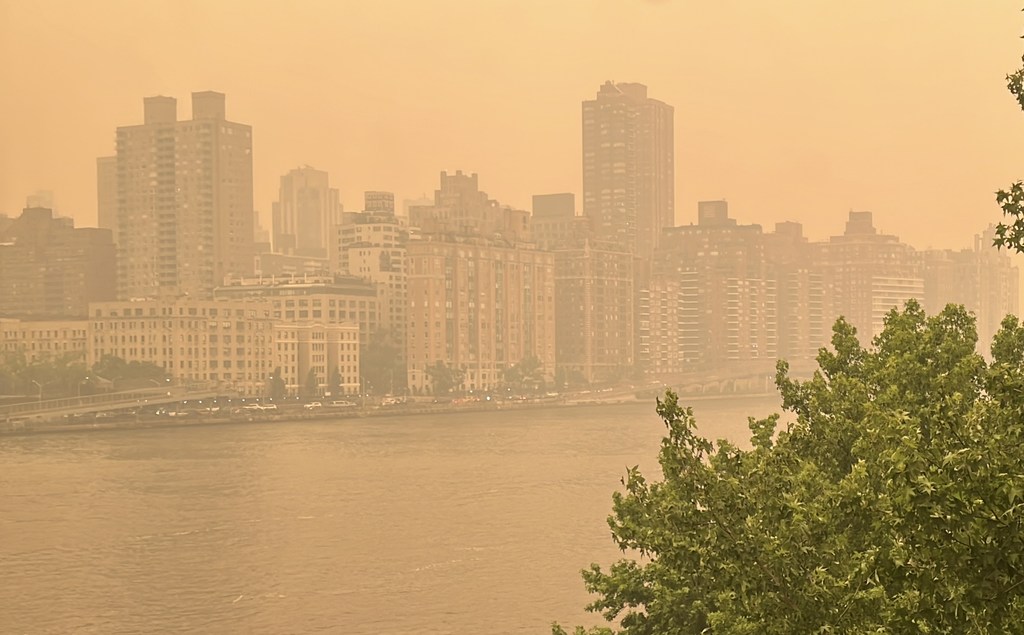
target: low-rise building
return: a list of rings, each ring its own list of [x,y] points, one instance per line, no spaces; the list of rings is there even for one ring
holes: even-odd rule
[[[173,379],[216,384],[221,389],[244,395],[265,395],[272,373],[279,372],[290,394],[297,394],[304,385],[311,371],[316,374],[322,392],[328,391],[335,369],[341,375],[341,392],[358,392],[358,329],[355,325],[310,319],[303,323],[286,322],[274,317],[273,302],[266,300],[214,300],[180,299],[175,301],[147,300],[91,304],[88,324],[87,363],[91,366],[108,354],[128,361],[148,362],[161,366]]]
[[[0,354],[19,356],[28,364],[46,361],[80,361],[84,363],[86,359],[87,329],[87,321],[83,318],[59,320],[27,320],[7,318],[0,318]]]

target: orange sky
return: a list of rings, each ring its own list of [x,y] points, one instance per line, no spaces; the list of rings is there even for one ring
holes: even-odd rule
[[[303,1],[297,2],[0,0],[0,213],[19,214],[26,195],[37,189],[53,189],[59,210],[85,225],[95,224],[95,157],[112,153],[115,126],[142,122],[142,97],[161,93],[179,98],[179,117],[187,117],[192,90],[225,91],[229,118],[254,126],[255,203],[267,225],[280,174],[305,163],[329,171],[348,209],[360,209],[363,189],[391,189],[399,199],[433,192],[441,169],[475,171],[493,199],[528,209],[532,193],[580,190],[580,105],[607,79],[647,83],[651,96],[675,105],[677,223],[694,222],[697,200],[725,197],[739,222],[801,221],[813,239],[841,232],[848,209],[872,210],[878,227],[920,247],[964,247],[982,227],[1001,218],[991,192],[1023,176],[1024,116],[1004,88],[1004,76],[1020,63],[1024,22],[1019,0],[858,0],[852,3],[827,0],[557,0]]]

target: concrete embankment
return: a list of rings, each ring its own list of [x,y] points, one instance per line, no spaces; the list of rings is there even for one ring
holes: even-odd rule
[[[653,407],[654,399],[638,399],[633,396],[604,398],[595,396],[586,398],[525,401],[478,402],[455,404],[433,404],[425,403],[345,409],[324,407],[310,411],[293,405],[275,413],[264,411],[237,411],[231,414],[209,413],[192,413],[186,416],[125,415],[95,419],[9,422],[0,422],[0,435],[21,435],[95,431],[247,424],[353,419],[379,417],[399,417],[443,414],[478,413],[513,410],[550,409],[596,406],[634,405],[648,403]],[[680,395],[683,403],[733,398],[754,398],[775,396],[775,393],[738,393],[707,395]]]

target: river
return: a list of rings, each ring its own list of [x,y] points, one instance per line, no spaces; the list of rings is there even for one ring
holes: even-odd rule
[[[608,564],[619,557],[606,524],[611,498],[628,466],[640,465],[650,477],[657,476],[656,456],[663,429],[651,403],[537,410],[94,432],[0,437],[0,633],[344,633],[348,634],[547,633],[555,619],[565,625],[599,623],[600,618],[582,611],[589,599],[578,572],[592,562]],[[748,445],[747,416],[776,412],[779,400],[760,397],[693,402],[702,433]]]

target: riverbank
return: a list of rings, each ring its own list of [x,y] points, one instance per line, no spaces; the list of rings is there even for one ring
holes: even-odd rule
[[[317,421],[337,421],[381,417],[410,417],[446,414],[501,412],[512,410],[552,410],[569,408],[649,405],[654,409],[654,400],[631,398],[564,399],[528,401],[475,402],[455,404],[426,404],[422,403],[347,409],[325,408],[310,411],[297,407],[291,407],[273,415],[265,411],[245,411],[224,415],[217,413],[196,413],[190,416],[178,417],[147,415],[130,415],[80,421],[67,421],[0,423],[0,436],[48,434],[79,432],[160,428],[175,428]],[[710,395],[684,395],[679,398],[683,403],[735,399],[754,399],[772,397],[777,393],[729,393]]]

